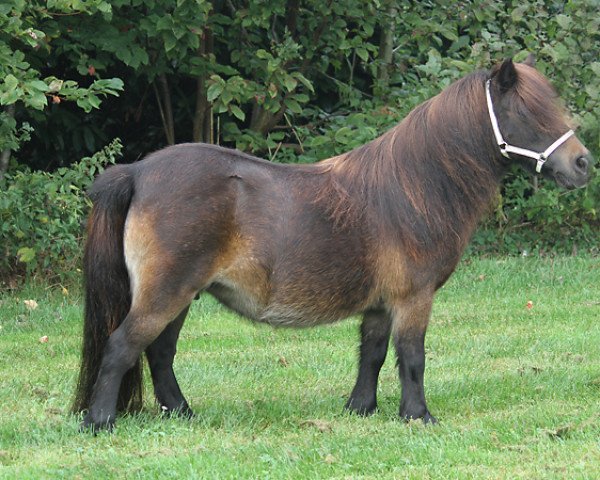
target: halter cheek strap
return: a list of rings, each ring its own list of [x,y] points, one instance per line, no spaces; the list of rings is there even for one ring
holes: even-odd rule
[[[535,171],[540,174],[543,165],[551,154],[570,137],[574,135],[574,131],[570,130],[564,134],[553,143],[543,152],[537,152],[527,149],[510,145],[503,139],[494,110],[490,92],[490,84],[491,80],[487,80],[486,85],[486,93],[487,105],[490,118],[496,141],[503,156],[510,158],[509,155],[511,153],[531,158],[537,161]]]

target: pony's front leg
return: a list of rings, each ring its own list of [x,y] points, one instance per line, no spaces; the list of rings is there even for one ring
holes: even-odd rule
[[[379,374],[386,357],[390,337],[391,317],[386,311],[370,311],[365,314],[361,326],[361,340],[358,377],[355,386],[345,407],[349,410],[360,415],[368,415],[374,412],[377,406],[376,393]]]
[[[432,296],[423,296],[419,298],[412,298],[410,302],[405,302],[395,310],[392,329],[394,345],[397,355],[399,374],[402,390],[399,414],[403,419],[408,420],[421,418],[424,423],[436,423],[437,421],[430,413],[426,404],[424,389],[425,354],[424,343],[425,335],[431,311],[432,301]]]

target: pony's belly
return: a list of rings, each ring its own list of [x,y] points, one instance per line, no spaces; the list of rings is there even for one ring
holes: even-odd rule
[[[275,271],[265,267],[265,262],[258,261],[258,255],[248,254],[237,258],[225,268],[215,272],[211,283],[205,290],[226,306],[236,312],[254,321],[282,327],[306,327],[335,322],[370,308],[370,292],[363,279],[348,278],[344,275],[327,275],[328,272],[317,272],[318,268],[312,265],[313,275],[309,264],[302,269],[292,268],[283,263],[279,263]]]
[[[212,295],[224,305],[234,311],[252,320],[258,320],[265,308],[264,303],[255,295],[242,289],[238,286],[229,282],[223,282],[219,281],[212,284],[205,290]]]
[[[265,303],[257,296],[230,282],[214,282],[206,290],[224,305],[239,314],[253,321],[264,323],[277,327],[293,327],[300,328],[335,322],[349,316],[336,311],[329,312],[320,310],[314,305],[307,305],[272,303]]]
[[[339,312],[328,312],[316,310],[307,306],[301,306],[272,304],[263,310],[261,317],[256,320],[277,327],[294,327],[299,328],[308,327],[335,322],[347,317],[349,315],[340,315]]]

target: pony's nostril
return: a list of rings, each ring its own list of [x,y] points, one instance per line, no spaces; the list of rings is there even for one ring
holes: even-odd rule
[[[588,164],[589,163],[586,157],[582,156],[581,155],[575,162],[575,163],[578,169],[585,172],[587,170]]]

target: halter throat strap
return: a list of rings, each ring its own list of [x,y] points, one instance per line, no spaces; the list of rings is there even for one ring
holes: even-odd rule
[[[543,165],[551,154],[570,137],[574,135],[574,131],[570,130],[564,134],[553,143],[543,152],[539,152],[511,145],[504,140],[500,131],[498,121],[494,111],[490,90],[491,79],[486,80],[486,95],[488,111],[497,144],[503,156],[509,158],[511,153],[522,156],[531,158],[537,161],[535,171],[540,174]]]

